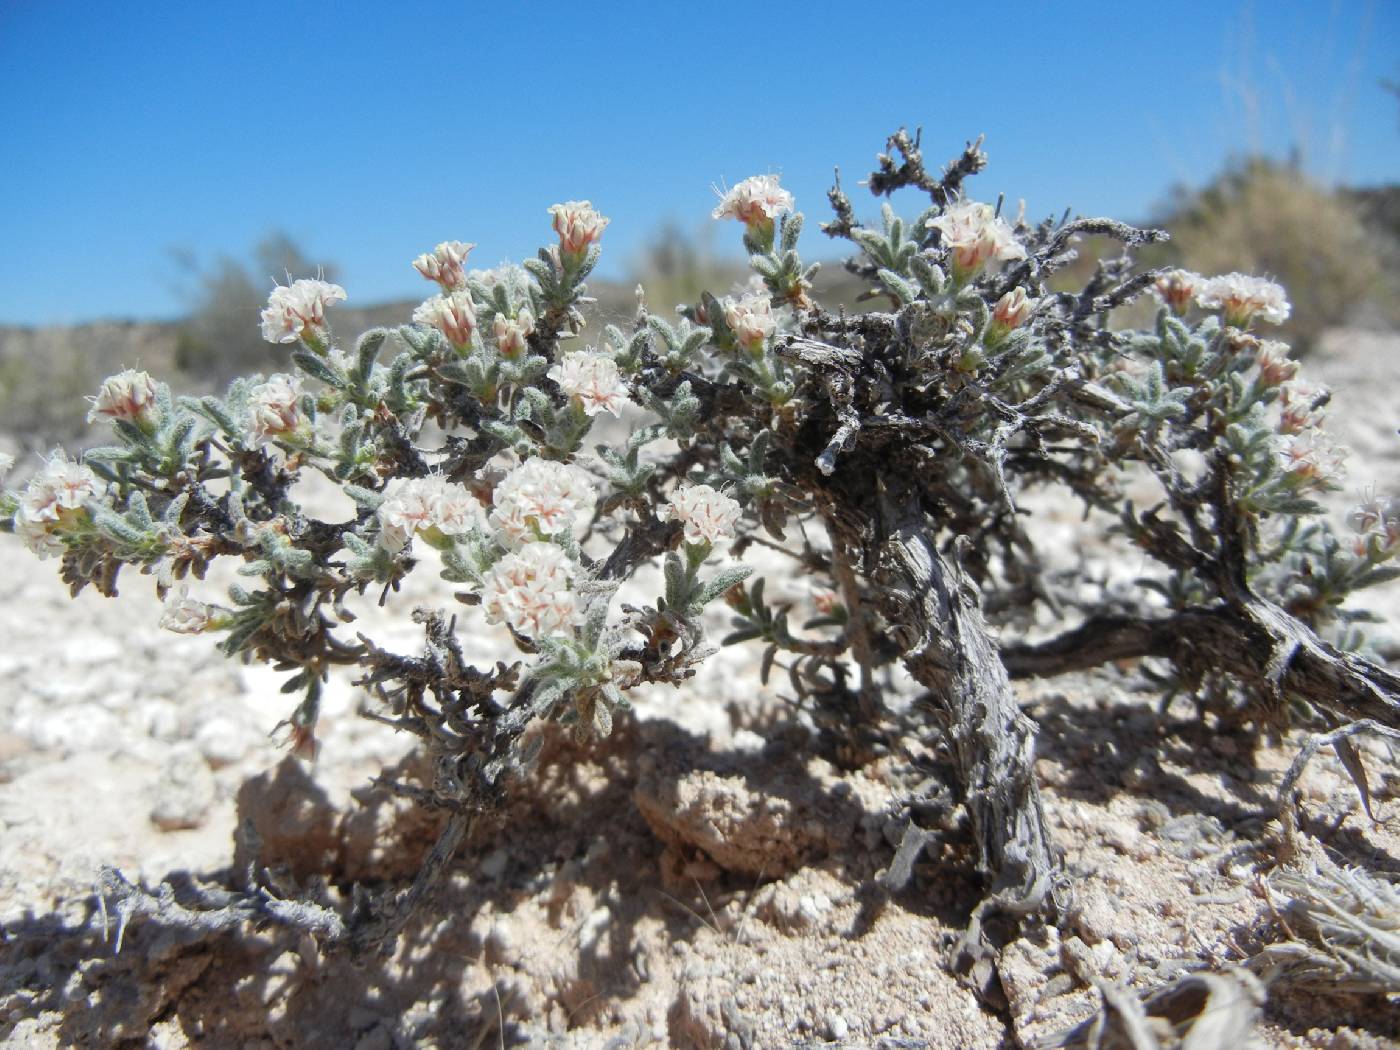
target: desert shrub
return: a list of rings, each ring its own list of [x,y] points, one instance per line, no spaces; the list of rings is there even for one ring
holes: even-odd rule
[[[1316,495],[1339,484],[1343,457],[1325,433],[1326,392],[1303,382],[1286,346],[1262,334],[1291,313],[1283,288],[1260,277],[1133,269],[1129,256],[1102,264],[1076,292],[1050,288],[1081,234],[1114,238],[1129,253],[1162,237],[1109,219],[1011,223],[963,190],[987,158],[972,144],[937,178],[926,170],[917,139],[898,132],[867,183],[882,198],[909,187],[922,200],[907,219],[885,201],[878,224],[863,225],[838,184],[824,233],[854,247],[848,270],[881,308],[860,314],[823,307],[798,249],[806,221],[774,176],[747,178],[723,197],[714,217],[738,220],[757,284],[723,299],[706,291],[669,320],[641,306],[627,326],[603,325],[595,345],[574,349],[607,222],[587,201],[551,207],[557,240],[521,266],[469,270],[470,244],[447,240],[412,264],[439,289],[401,327],[371,331],[343,350],[330,331],[344,288],[309,277],[275,289],[262,311],[261,336],[282,356],[279,373],[235,378],[224,395],[179,398],[145,372],[125,371],[101,385],[91,413],[110,422],[115,441],[73,463],[60,454],[0,514],[37,554],[56,556],[74,592],[90,584],[109,594],[124,565],[149,574],[167,601],[165,627],[215,635],[228,655],[269,662],[286,674],[292,747],[313,751],[321,684],[333,666],[357,666],[379,702],[378,716],[420,739],[436,770],[429,786],[398,785],[403,794],[453,815],[411,899],[439,872],[474,821],[492,818],[540,747],[542,723],[561,723],[583,743],[608,735],[640,685],[684,685],[711,654],[705,612],[727,602],[731,643],[761,646],[761,676],[781,667],[832,757],[856,765],[914,735],[947,759],[988,893],[963,948],[975,958],[985,917],[1053,909],[1062,874],[1033,775],[1034,731],[1008,680],[1149,657],[1162,688],[1246,725],[1396,719],[1400,677],[1354,652],[1365,616],[1345,603],[1352,593],[1392,578],[1400,540],[1400,501],[1377,494],[1336,535],[1320,516]],[[107,883],[126,911],[217,928],[255,915],[363,949],[393,934],[405,909],[349,911],[243,893],[194,920],[112,876]],[[346,598],[394,591],[432,549],[456,595],[452,611],[419,609],[423,650],[401,654],[355,632]],[[1126,563],[1151,560],[1131,589],[1085,578],[1040,547],[1025,506],[1043,492],[1083,503],[1083,527]],[[801,628],[739,559],[760,542],[787,557],[820,597]],[[356,510],[342,520],[318,520],[296,500],[295,480],[313,471],[334,482]],[[216,601],[181,586],[217,559],[234,559],[246,581]],[[929,703],[896,712],[878,683],[897,664],[927,691]],[[488,626],[510,634],[520,659],[478,667],[470,639]],[[1115,330],[1113,315],[1151,293],[1160,303],[1146,330]],[[891,887],[906,877],[928,834],[913,824],[890,869]],[[662,570],[650,601],[622,602],[618,591],[649,565]],[[1147,504],[1124,495],[1129,480],[1154,486]],[[1037,640],[1035,614],[1044,610],[1059,633]],[[633,427],[594,428],[601,417],[627,412]]]

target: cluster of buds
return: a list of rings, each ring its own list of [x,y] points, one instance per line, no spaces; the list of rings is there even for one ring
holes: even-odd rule
[[[469,293],[463,288],[443,294],[435,295],[418,306],[412,316],[413,323],[438,329],[458,351],[464,351],[470,347],[473,334],[478,326],[474,303]]]
[[[423,277],[440,285],[446,294],[466,286],[465,263],[475,244],[458,241],[445,241],[437,245],[432,252],[423,254],[414,259],[412,265]]]
[[[1400,498],[1382,498],[1373,493],[1349,514],[1348,523],[1354,532],[1353,551],[1357,557],[1374,562],[1383,561],[1400,552]]]
[[[519,550],[507,553],[488,571],[483,588],[483,606],[488,623],[504,623],[518,633],[534,639],[562,633],[581,622],[581,611],[575,596],[569,589],[570,582],[578,572],[578,568],[561,548],[553,543],[536,541],[524,544]]]
[[[522,307],[513,318],[498,312],[493,321],[493,331],[498,352],[504,357],[512,360],[522,357],[528,349],[528,337],[535,332],[535,319],[528,307]]]
[[[87,417],[89,423],[100,419],[123,420],[148,431],[157,423],[158,411],[159,385],[147,372],[128,369],[108,378],[102,384],[97,395],[91,399],[92,405]]]
[[[1166,271],[1156,278],[1153,288],[1154,293],[1177,317],[1184,316],[1195,299],[1198,290],[1205,280],[1200,274],[1179,268]]]
[[[682,523],[685,542],[692,545],[712,545],[735,534],[735,526],[741,514],[741,507],[734,499],[706,484],[680,485],[670,496],[666,507],[661,508],[660,515],[663,520],[673,520]]]
[[[1265,340],[1260,342],[1255,353],[1255,364],[1258,370],[1260,382],[1269,387],[1278,387],[1294,379],[1298,372],[1298,363],[1289,356],[1290,349],[1288,345],[1279,341]]]
[[[731,330],[740,346],[751,354],[761,354],[766,343],[776,330],[776,321],[773,315],[771,298],[765,293],[746,294],[737,301],[726,300],[724,306],[725,322]]]
[[[481,521],[481,506],[468,489],[436,475],[400,481],[390,489],[377,511],[380,544],[392,554],[401,551],[416,533],[430,543],[441,543],[448,537],[466,535]]]
[[[300,378],[293,375],[275,374],[266,381],[253,387],[249,393],[247,403],[249,435],[254,444],[263,444],[274,440],[301,443],[308,437],[309,423],[301,412],[302,387]]]
[[[955,281],[960,285],[975,276],[988,262],[1017,260],[1026,258],[1026,250],[1016,238],[1011,226],[998,216],[991,205],[961,198],[946,208],[943,213],[927,222],[928,227],[938,230],[946,247],[950,250],[952,270]]]
[[[42,470],[31,479],[20,497],[14,517],[15,531],[30,550],[41,557],[62,554],[65,548],[63,537],[87,525],[91,520],[85,505],[102,499],[106,493],[106,484],[87,466],[71,461],[60,451],[54,451]]]
[[[347,298],[345,290],[340,286],[317,279],[298,279],[288,286],[276,286],[260,316],[263,339],[273,343],[292,343],[300,340],[313,350],[323,350],[328,335],[324,312],[329,305]]]
[[[587,351],[566,352],[546,374],[590,417],[604,410],[619,418],[622,406],[628,403],[628,391],[614,359],[604,354]]]
[[[1221,310],[1226,324],[1245,330],[1256,316],[1272,324],[1281,324],[1289,318],[1291,309],[1285,290],[1276,283],[1260,277],[1235,272],[1202,281],[1196,293],[1196,301],[1204,310]]]
[[[1027,297],[1023,288],[1018,286],[1000,297],[993,310],[991,320],[983,340],[986,345],[993,348],[1001,344],[1011,332],[1022,326],[1029,318],[1039,303],[1039,299]]]
[[[590,201],[571,201],[551,206],[548,211],[553,220],[553,227],[559,238],[561,251],[566,258],[578,259],[583,257],[590,246],[598,242],[610,220],[602,215],[593,208]]]
[[[591,480],[585,472],[575,466],[532,457],[509,473],[495,487],[490,521],[511,547],[577,530],[585,523],[594,505],[596,494]]]

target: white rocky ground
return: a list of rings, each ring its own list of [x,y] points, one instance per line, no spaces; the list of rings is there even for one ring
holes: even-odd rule
[[[373,799],[368,778],[404,755],[405,741],[355,713],[362,699],[343,677],[329,689],[314,768],[287,757],[268,736],[289,708],[274,672],[224,661],[206,640],[162,633],[148,579],[126,577],[120,602],[87,593],[70,602],[53,568],[0,538],[0,1035],[10,1046],[301,1047],[467,1047],[503,1045],[769,1047],[840,1040],[852,1046],[1003,1047],[1068,1026],[1094,1009],[1094,978],[1151,987],[1185,968],[1222,967],[1250,956],[1276,930],[1256,873],[1269,861],[1273,792],[1299,741],[1274,742],[1247,762],[1248,739],[1196,722],[1183,707],[1163,718],[1114,671],[1035,684],[1023,696],[1042,727],[1040,774],[1077,903],[1067,924],[1012,941],[1001,960],[1006,1008],[990,1010],[943,965],[977,890],[955,848],[924,865],[914,888],[885,900],[870,879],[890,862],[893,803],[911,788],[904,755],[850,773],[789,748],[776,689],[755,690],[751,652],[727,649],[691,689],[656,696],[610,747],[583,753],[561,745],[503,831],[479,834],[438,896],[401,938],[392,957],[357,967],[264,933],[188,946],[133,927],[119,956],[103,939],[91,889],[99,863],[154,883],[179,872],[209,878],[234,863],[233,832],[240,809],[257,820],[267,864],[300,877],[329,873],[334,897],[353,881],[411,877],[435,833],[434,820]],[[1331,424],[1357,450],[1352,477],[1400,491],[1400,339],[1339,331],[1308,369],[1337,393]],[[1386,748],[1367,747],[1382,825],[1369,825],[1337,765],[1320,758],[1303,783],[1309,812],[1346,859],[1400,874],[1400,842],[1388,827],[1400,776]],[[1269,1047],[1389,1047],[1400,1030],[1393,1007],[1323,999],[1273,1001],[1257,1039]],[[412,652],[417,634],[406,610],[449,597],[422,571],[388,611],[365,610],[369,634]],[[1400,625],[1400,584],[1372,602]],[[504,640],[473,638],[485,655]]]

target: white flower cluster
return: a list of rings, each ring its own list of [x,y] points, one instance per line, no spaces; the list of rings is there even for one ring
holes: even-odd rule
[[[275,343],[292,343],[300,339],[323,340],[325,327],[325,309],[333,303],[347,299],[346,291],[340,286],[317,279],[298,279],[288,286],[277,286],[270,295],[267,305],[261,313],[262,332],[264,340]]]
[[[1317,488],[1335,488],[1345,472],[1345,462],[1350,450],[1334,442],[1321,429],[1311,428],[1285,436],[1279,446],[1278,455],[1284,470],[1298,483]]]
[[[618,418],[622,406],[628,403],[628,390],[622,379],[615,361],[605,354],[586,351],[567,352],[548,372],[547,376],[556,382],[566,395],[578,399],[587,415],[592,416],[604,410]]]
[[[564,253],[571,255],[580,255],[591,245],[598,241],[610,220],[599,213],[593,208],[590,201],[571,201],[551,206],[547,211],[553,218],[553,227],[560,239],[560,246]]]
[[[423,254],[415,258],[412,265],[424,278],[439,284],[447,294],[466,285],[465,261],[476,245],[459,241],[447,241],[438,244],[432,252]]]
[[[679,521],[684,525],[684,540],[690,544],[712,544],[735,534],[735,526],[741,513],[741,507],[734,499],[706,484],[681,485],[669,497],[668,506],[661,508],[662,519]]]
[[[30,550],[41,557],[62,554],[64,547],[60,534],[63,528],[86,517],[85,503],[103,498],[107,485],[87,466],[68,460],[63,451],[54,451],[42,471],[33,477],[20,497],[14,520],[15,531]]]
[[[167,596],[159,623],[160,628],[179,634],[198,634],[208,630],[215,620],[216,607],[189,597],[187,586],[183,585]]]
[[[751,352],[759,351],[776,330],[776,321],[772,312],[772,303],[768,294],[747,294],[737,301],[726,300],[724,306],[725,320],[740,344]]]
[[[148,421],[155,412],[159,386],[147,372],[127,369],[104,380],[97,395],[91,399],[92,405],[86,419],[91,423],[99,418],[120,419],[139,424]]]
[[[454,536],[467,534],[480,520],[482,511],[479,504],[468,489],[461,485],[447,481],[438,475],[401,480],[388,492],[377,512],[380,529],[380,545],[394,554],[402,550],[415,533],[423,532]]]
[[[581,621],[580,608],[568,585],[579,570],[561,548],[552,543],[536,541],[524,544],[520,549],[506,554],[488,571],[483,588],[483,606],[488,623],[504,623],[520,634],[536,638],[564,632]]]
[[[457,348],[462,349],[470,345],[473,333],[477,326],[475,306],[469,293],[464,288],[447,293],[434,296],[419,305],[414,311],[412,318],[413,323],[436,328]]]
[[[1350,513],[1348,522],[1355,534],[1354,551],[1358,557],[1382,560],[1400,552],[1400,498],[1382,498],[1373,493]]]
[[[964,279],[976,273],[988,262],[1025,259],[1026,250],[1016,238],[1011,226],[999,217],[991,205],[960,198],[944,210],[938,217],[928,220],[927,226],[939,230],[944,244],[951,250],[954,273]]]
[[[779,175],[767,174],[746,178],[721,196],[720,204],[712,211],[712,218],[717,220],[729,218],[737,219],[749,227],[771,225],[780,214],[791,211],[795,202],[792,194],[779,186]]]
[[[503,535],[509,545],[517,546],[579,528],[587,521],[596,498],[594,487],[588,475],[577,466],[534,458],[518,466],[496,485],[490,521]]]
[[[1284,289],[1276,283],[1263,278],[1236,272],[1204,280],[1196,292],[1196,303],[1206,309],[1218,309],[1223,312],[1226,323],[1241,328],[1245,328],[1256,315],[1273,324],[1279,324],[1289,319],[1291,308]]]
[[[247,404],[249,433],[254,443],[265,443],[275,438],[289,436],[298,430],[303,420],[300,408],[302,393],[301,379],[293,375],[275,374],[266,381],[253,387],[249,393]]]

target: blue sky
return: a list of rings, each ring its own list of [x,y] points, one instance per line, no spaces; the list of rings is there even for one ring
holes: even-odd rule
[[[478,242],[472,263],[485,266],[530,254],[551,237],[545,208],[559,200],[587,198],[611,218],[601,275],[619,278],[663,220],[700,230],[714,202],[711,185],[777,171],[811,219],[824,219],[832,166],[839,163],[850,191],[891,129],[921,123],[928,160],[941,164],[981,132],[993,165],[970,186],[979,198],[1026,198],[1032,216],[1064,209],[1141,218],[1177,183],[1201,182],[1230,155],[1259,150],[1281,156],[1297,143],[1318,178],[1370,185],[1400,178],[1400,105],[1377,81],[1400,79],[1400,5],[1384,0],[1346,2],[1004,3],[708,3],[222,2],[0,0],[0,323],[48,324],[106,317],[170,317],[183,310],[173,249],[240,256],[272,228],[287,230],[314,258],[334,261],[356,303],[427,294],[408,261],[443,238]],[[830,256],[831,248],[812,223],[804,241],[810,257]],[[737,251],[738,228],[717,231],[716,245]],[[852,192],[862,214],[876,213],[870,196]]]

